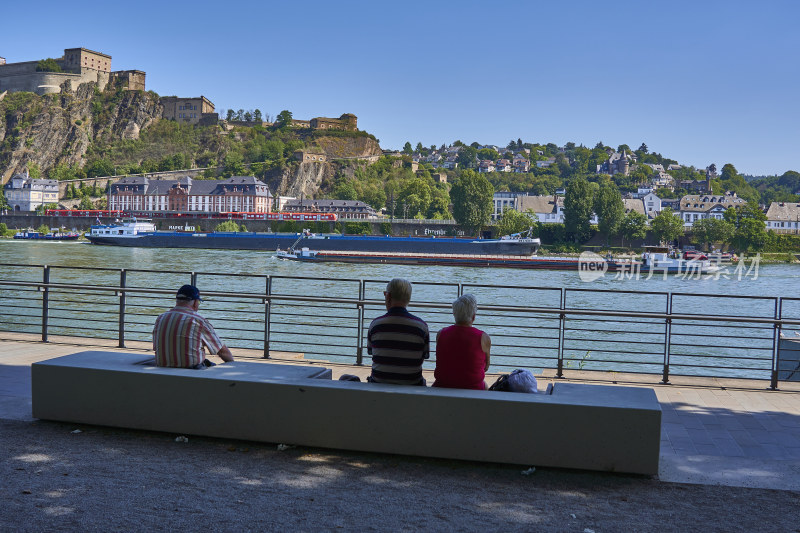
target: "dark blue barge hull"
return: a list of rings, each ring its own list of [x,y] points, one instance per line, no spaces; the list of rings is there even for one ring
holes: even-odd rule
[[[86,235],[93,244],[135,247],[178,248],[234,249],[273,251],[279,249],[285,250],[296,244],[296,248],[307,247],[314,250],[327,251],[403,253],[415,253],[530,256],[537,250],[537,244],[512,240],[481,240],[458,238],[362,236],[349,235],[311,236],[298,241],[297,234],[257,233],[244,232],[234,233],[157,232],[141,234],[134,237],[98,236]]]

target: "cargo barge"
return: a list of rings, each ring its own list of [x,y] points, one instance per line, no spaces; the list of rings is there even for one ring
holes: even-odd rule
[[[103,225],[93,225],[86,237],[92,244],[135,247],[233,249],[270,251],[293,250],[304,247],[310,247],[322,251],[392,253],[396,254],[417,253],[444,254],[532,256],[538,250],[540,242],[538,238],[526,237],[518,234],[497,239],[476,239],[449,237],[406,237],[301,233],[293,234],[251,232],[198,232],[185,230],[167,231],[157,231],[155,225],[147,221],[130,221],[117,224]]]
[[[628,258],[618,259],[591,254],[583,254],[578,257],[488,255],[456,254],[436,254],[417,252],[401,253],[352,252],[311,250],[307,248],[296,250],[280,251],[277,255],[279,259],[313,263],[331,262],[371,264],[424,265],[470,267],[488,267],[551,270],[573,270],[594,279],[607,272],[611,272],[632,277],[640,275],[656,276],[666,274],[702,275],[710,274],[719,270],[718,266],[706,260],[687,260],[669,257],[667,249],[649,250],[642,260]]]

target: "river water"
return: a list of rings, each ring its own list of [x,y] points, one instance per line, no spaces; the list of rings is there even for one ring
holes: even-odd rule
[[[764,265],[742,269],[733,264],[716,276],[689,277],[656,275],[652,277],[607,273],[596,281],[584,282],[576,271],[519,270],[515,269],[288,262],[276,259],[273,253],[248,251],[138,248],[97,246],[80,242],[35,242],[0,239],[0,264],[58,266],[51,272],[51,282],[113,285],[119,281],[118,269],[160,271],[128,273],[129,287],[173,288],[189,281],[187,272],[216,273],[220,276],[199,274],[198,283],[202,291],[265,293],[264,280],[253,276],[273,276],[272,293],[300,295],[358,298],[359,280],[367,280],[365,297],[380,300],[384,282],[394,277],[404,277],[414,282],[414,301],[451,302],[458,292],[457,284],[464,285],[463,291],[476,294],[479,304],[559,308],[563,296],[565,308],[665,312],[671,298],[672,312],[774,318],[777,298],[784,298],[781,311],[784,318],[800,318],[800,301],[790,300],[797,295],[800,266],[786,264]],[[652,324],[632,323],[613,339],[606,338],[602,330],[620,326],[575,328],[574,345],[565,344],[565,357],[570,354],[576,365],[588,363],[587,369],[608,369],[607,359],[576,341],[593,341],[593,347],[607,339],[613,351],[628,343],[646,346],[648,335],[660,334],[663,340],[646,350],[631,350],[644,354],[636,360],[651,366],[625,368],[657,373],[663,350],[664,320]],[[510,367],[533,348],[552,357],[556,340],[537,344],[533,336],[514,341],[519,336],[507,316],[498,321],[479,314],[476,326],[513,340],[498,344],[498,352],[508,356]],[[701,367],[718,365],[761,369],[772,345],[770,331],[754,330],[753,350],[738,350],[745,361],[702,361]],[[687,373],[703,375],[705,371],[694,369],[698,356],[715,356],[714,345],[725,345],[726,341],[694,342],[703,348],[687,349]],[[0,279],[41,280],[41,270],[5,266]],[[332,359],[353,350],[355,343],[326,352],[323,329],[319,330],[324,342],[304,347],[309,353],[330,354]],[[282,341],[274,340],[270,348],[290,350],[298,342],[298,330],[289,329]],[[146,339],[150,326],[144,318],[138,328],[133,323],[129,338]],[[164,298],[143,304],[143,315],[156,313],[169,303]],[[243,346],[257,346],[262,336],[242,332]],[[442,310],[431,329],[448,324],[449,316]],[[720,331],[710,327],[692,330],[701,336]],[[340,327],[348,327],[350,315],[343,311]],[[726,344],[742,347],[742,335]],[[237,321],[229,312],[216,319]],[[81,309],[63,320],[80,319]],[[746,360],[747,355],[759,360],[754,368]],[[7,305],[13,296],[6,292],[1,304]],[[88,267],[112,270],[77,270],[73,267]],[[379,307],[366,312],[377,315]],[[733,324],[728,331],[738,331]],[[10,329],[1,323],[0,329]]]

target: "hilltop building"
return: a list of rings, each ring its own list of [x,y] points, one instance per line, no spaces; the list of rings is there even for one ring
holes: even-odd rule
[[[302,150],[298,150],[294,152],[294,158],[298,161],[303,163],[314,162],[325,162],[327,159],[326,155],[316,150],[311,150],[306,149]]]
[[[241,212],[264,213],[270,212],[273,197],[267,185],[254,177],[248,176],[236,176],[223,180],[196,180],[186,177],[175,180],[156,180],[141,176],[124,177],[112,185],[108,194],[108,209],[113,210],[199,212]]]
[[[34,211],[42,204],[57,203],[59,189],[57,180],[41,179],[31,179],[26,170],[26,174],[16,174],[8,181],[4,187],[4,193],[7,202],[11,210],[17,212]]]
[[[54,60],[62,72],[47,72],[37,70],[39,60],[33,61],[9,63],[3,59],[0,63],[0,92],[7,91],[11,92],[26,91],[41,94],[59,93],[63,84],[67,83],[70,90],[75,90],[81,83],[96,82],[101,90],[113,79],[121,79],[127,83],[130,90],[145,90],[145,72],[134,70],[111,72],[111,56],[103,53],[83,48],[65,49],[62,57]]]
[[[607,161],[602,164],[597,166],[596,173],[601,173],[613,175],[620,173],[626,176],[629,174],[631,160],[634,158],[624,150],[621,152],[611,152]]]
[[[161,102],[163,106],[163,118],[191,124],[216,124],[218,121],[218,115],[215,111],[215,106],[210,100],[202,96],[185,98],[174,96],[162,97]]]
[[[293,119],[291,127],[302,128],[317,130],[334,130],[357,131],[357,119],[356,115],[350,113],[346,113],[337,118],[316,117],[309,120]]]

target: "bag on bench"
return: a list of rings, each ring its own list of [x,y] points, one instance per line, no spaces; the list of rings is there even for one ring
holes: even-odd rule
[[[496,391],[516,392],[527,393],[538,393],[538,387],[536,379],[530,370],[524,369],[517,369],[508,374],[501,375],[489,388],[489,390]]]

